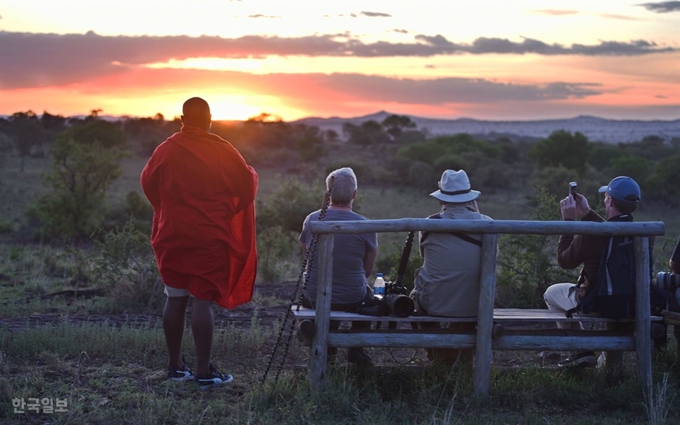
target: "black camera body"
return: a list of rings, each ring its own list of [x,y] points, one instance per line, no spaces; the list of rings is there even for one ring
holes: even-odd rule
[[[676,288],[680,288],[680,275],[668,272],[658,272],[656,279],[656,286],[661,289],[668,291],[672,291],[676,289]]]
[[[386,291],[384,299],[391,313],[398,317],[408,317],[413,314],[415,307],[413,300],[408,295],[408,289],[403,286],[399,286],[393,282],[386,282]]]

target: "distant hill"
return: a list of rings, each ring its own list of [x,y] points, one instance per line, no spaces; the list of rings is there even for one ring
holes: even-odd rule
[[[436,135],[444,134],[467,133],[479,136],[490,136],[495,137],[508,136],[514,139],[527,139],[544,138],[550,135],[553,131],[564,130],[571,132],[580,132],[587,136],[591,142],[602,142],[614,144],[641,141],[645,136],[656,135],[668,141],[674,138],[680,138],[680,119],[670,121],[666,120],[612,120],[589,116],[580,116],[575,118],[565,119],[522,121],[488,121],[464,118],[450,120],[425,118],[409,116],[417,125],[419,129],[428,129],[431,134]],[[374,120],[380,122],[393,113],[381,111],[374,114],[351,118],[318,118],[314,117],[302,119],[294,122],[318,127],[323,130],[332,129],[342,136],[342,125],[347,122],[359,124],[369,120]]]

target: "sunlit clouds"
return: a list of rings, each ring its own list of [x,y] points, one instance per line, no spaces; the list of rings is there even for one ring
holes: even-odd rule
[[[217,119],[244,119],[265,111],[289,120],[310,116],[358,116],[386,109],[395,113],[446,118],[515,119],[561,118],[590,113],[608,118],[680,119],[680,2],[651,2],[625,5],[618,1],[557,1],[547,4],[539,0],[457,2],[426,0],[419,2],[357,1],[336,2],[200,1],[137,1],[133,3],[104,0],[96,2],[11,0],[0,3],[0,115],[28,109],[71,115],[101,108],[105,114],[151,116],[158,112],[172,118],[184,98],[199,94],[210,101]]]

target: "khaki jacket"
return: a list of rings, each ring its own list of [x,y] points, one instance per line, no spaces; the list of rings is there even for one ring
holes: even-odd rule
[[[423,234],[420,235],[420,251],[424,261],[422,267],[416,271],[415,278],[414,297],[422,309],[430,315],[449,317],[464,317],[477,316],[478,312],[480,280],[481,247],[450,233],[439,233],[431,232],[423,241]],[[475,220],[492,220],[487,216],[473,211],[462,205],[447,205],[440,215],[442,219]],[[471,237],[481,242],[481,234],[465,234]]]

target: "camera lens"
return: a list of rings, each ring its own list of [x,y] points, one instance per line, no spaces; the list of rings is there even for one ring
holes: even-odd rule
[[[656,284],[658,288],[669,291],[672,291],[680,286],[680,275],[672,273],[666,272],[658,272],[656,280]]]

